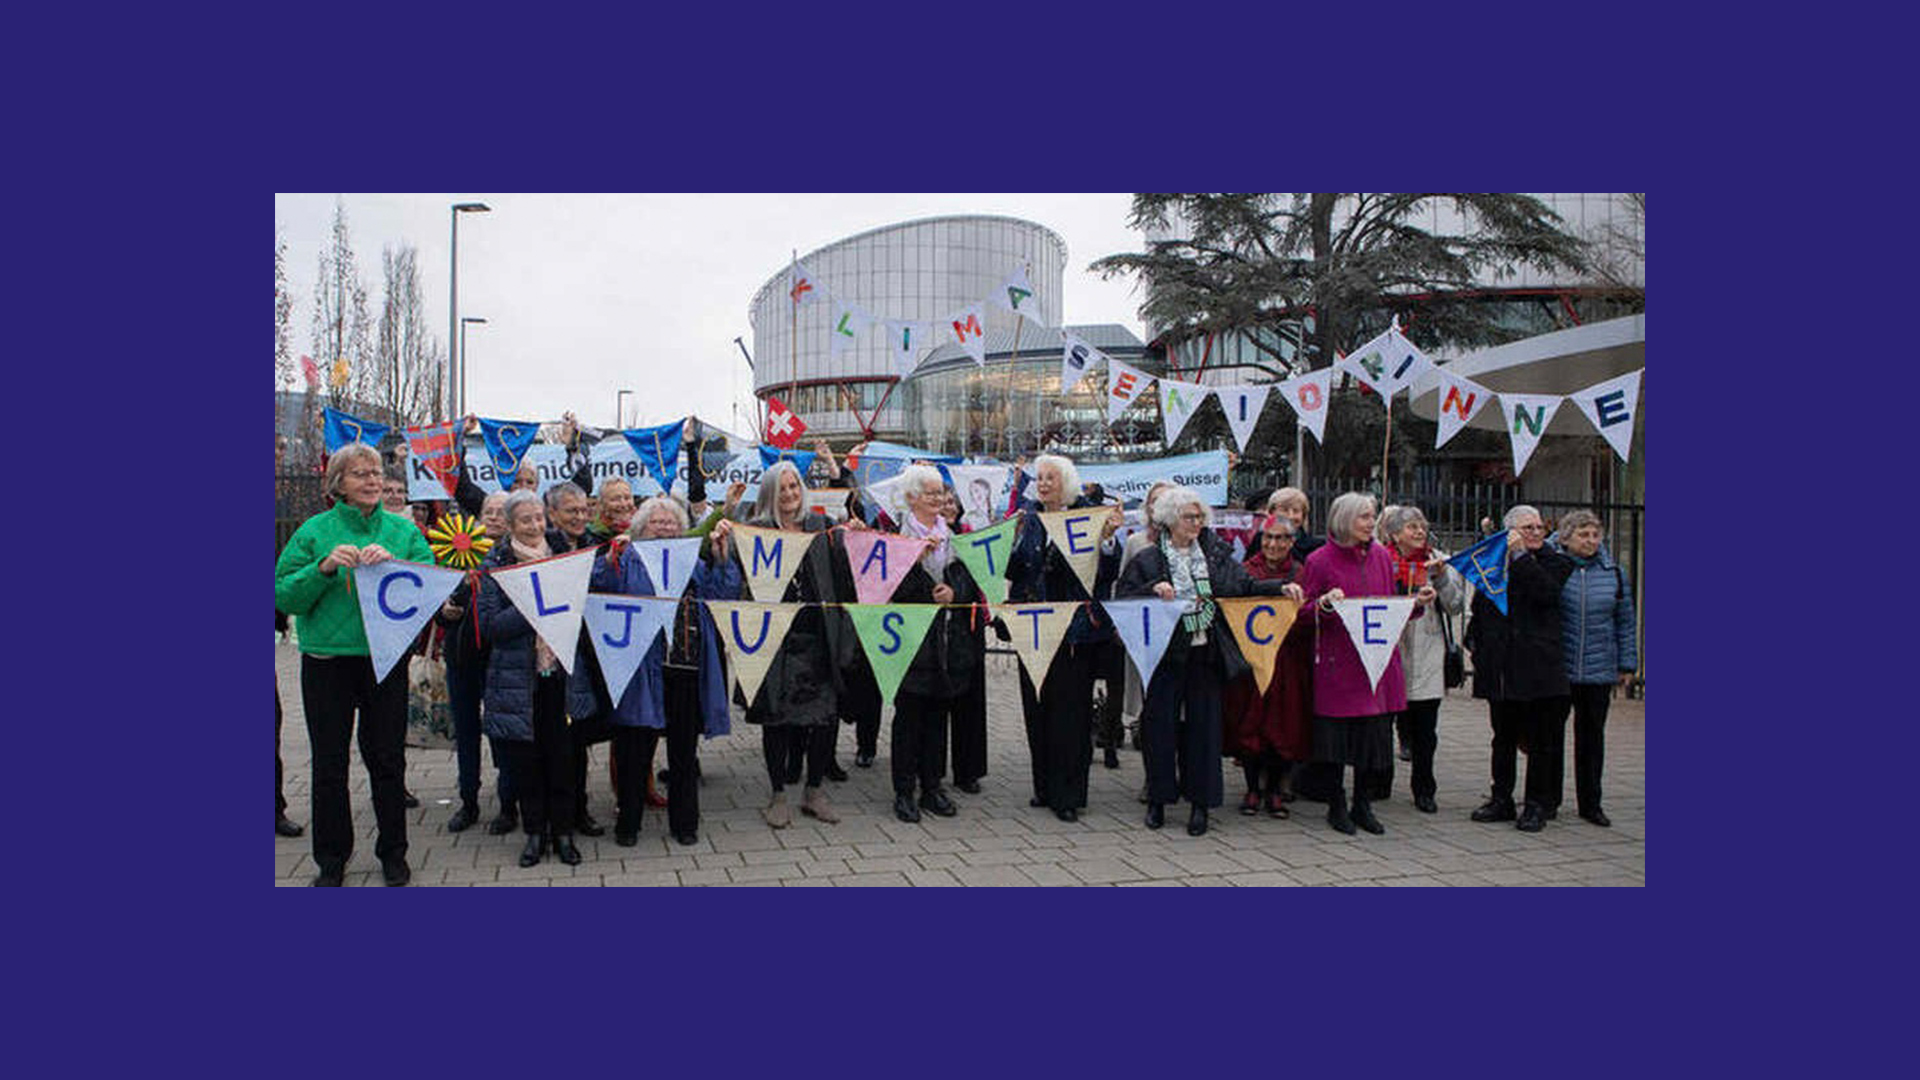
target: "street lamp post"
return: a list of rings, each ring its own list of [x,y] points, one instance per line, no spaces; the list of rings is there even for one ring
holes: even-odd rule
[[[461,372],[462,408],[455,418],[463,420],[466,414],[464,410],[464,378],[466,351],[466,331],[469,324],[485,324],[489,321],[483,317],[468,317],[460,317],[459,348]],[[464,428],[461,433],[464,437]]]
[[[490,212],[490,206],[481,202],[453,203],[450,209],[451,229],[449,326],[449,347],[453,349],[461,328],[458,313],[458,292],[457,279],[458,267],[457,244],[459,215],[468,212]],[[460,416],[466,415],[464,346],[449,369],[450,395],[454,400],[453,414]]]
[[[616,392],[616,404],[615,429],[623,428],[623,403],[624,397],[631,395],[635,392],[628,389],[621,389]]]

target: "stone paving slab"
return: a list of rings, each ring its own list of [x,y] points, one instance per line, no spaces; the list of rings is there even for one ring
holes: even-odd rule
[[[1187,807],[1168,807],[1166,829],[1147,830],[1139,798],[1144,776],[1139,752],[1123,750],[1119,770],[1106,770],[1095,756],[1089,806],[1073,824],[1027,805],[1031,782],[1013,660],[989,657],[989,772],[979,796],[950,791],[961,814],[906,824],[892,817],[886,728],[872,769],[853,767],[853,733],[842,730],[839,758],[853,776],[847,783],[826,785],[842,821],[834,826],[799,816],[787,830],[771,830],[759,816],[768,794],[757,729],[736,718],[734,734],[702,743],[702,819],[697,844],[683,847],[667,838],[664,811],[648,809],[637,847],[619,848],[610,836],[577,839],[584,863],[571,868],[550,858],[532,869],[516,865],[523,836],[489,837],[482,826],[450,835],[443,826],[457,805],[452,750],[408,748],[407,783],[424,805],[406,814],[415,886],[649,887],[698,885],[763,887],[970,886],[1421,886],[1568,885],[1645,886],[1645,702],[1615,699],[1607,728],[1606,807],[1615,827],[1600,830],[1573,813],[1571,738],[1562,816],[1539,834],[1521,834],[1509,824],[1476,824],[1467,816],[1487,793],[1489,737],[1485,705],[1454,691],[1442,705],[1437,769],[1439,814],[1419,814],[1408,801],[1409,765],[1398,765],[1393,798],[1375,806],[1387,835],[1344,837],[1326,826],[1324,804],[1296,800],[1288,821],[1238,815],[1241,778],[1231,760],[1225,764],[1228,804],[1215,812],[1207,836],[1186,836]],[[275,647],[285,721],[281,745],[291,818],[310,822],[309,757],[298,683],[298,653],[286,643]],[[367,779],[355,746],[350,782],[357,846],[345,880],[349,886],[380,886]],[[275,839],[275,886],[305,886],[315,874],[309,837]],[[605,744],[593,748],[589,772],[592,812],[610,826],[613,809]],[[494,815],[492,761],[483,749],[483,820]]]

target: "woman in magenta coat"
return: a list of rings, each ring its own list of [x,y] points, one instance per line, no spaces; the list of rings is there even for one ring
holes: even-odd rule
[[[1308,556],[1301,583],[1317,629],[1313,686],[1313,748],[1315,761],[1353,767],[1355,778],[1352,814],[1348,815],[1344,789],[1337,783],[1329,799],[1328,821],[1336,831],[1352,835],[1356,826],[1376,835],[1384,832],[1366,799],[1366,774],[1392,767],[1394,714],[1406,708],[1404,671],[1396,648],[1377,686],[1372,686],[1360,657],[1331,602],[1345,598],[1394,596],[1392,554],[1373,540],[1376,512],[1371,495],[1350,492],[1335,499],[1328,514],[1328,541]]]

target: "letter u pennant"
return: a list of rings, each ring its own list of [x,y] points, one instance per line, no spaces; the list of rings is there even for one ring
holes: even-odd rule
[[[463,571],[422,564],[391,560],[374,565],[352,568],[353,587],[358,599],[376,678],[382,680],[407,651],[427,620],[437,611],[465,575]]]
[[[1259,692],[1264,695],[1271,683],[1279,647],[1297,618],[1299,605],[1289,597],[1226,597],[1217,601],[1220,614],[1252,669]]]
[[[720,633],[729,661],[734,683],[748,703],[752,703],[796,615],[804,608],[800,605],[722,601],[707,601],[707,606]]]
[[[890,705],[940,606],[935,604],[858,604],[843,609],[854,625],[880,690],[883,705]]]

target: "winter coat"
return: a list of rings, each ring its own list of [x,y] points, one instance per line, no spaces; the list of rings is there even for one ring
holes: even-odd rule
[[[1315,549],[1307,559],[1301,583],[1307,604],[1300,617],[1314,619],[1316,630],[1314,682],[1314,714],[1330,719],[1374,717],[1406,709],[1406,677],[1397,647],[1376,687],[1370,685],[1366,669],[1339,613],[1320,610],[1318,599],[1333,588],[1340,588],[1347,598],[1389,597],[1395,594],[1392,555],[1378,543],[1349,546],[1330,541]]]
[[[1509,561],[1507,573],[1507,614],[1503,615],[1483,591],[1475,594],[1466,646],[1473,654],[1473,697],[1499,701],[1530,701],[1570,694],[1564,659],[1561,598],[1565,582],[1574,569],[1572,559],[1543,545],[1538,551],[1517,553]]]
[[[295,531],[275,564],[275,608],[294,617],[300,651],[317,656],[370,656],[360,606],[351,584],[353,576],[348,568],[338,567],[332,575],[322,574],[318,566],[338,544],[360,547],[377,544],[399,560],[430,564],[435,560],[425,538],[412,520],[377,507],[370,511],[360,511],[344,500],[308,519]]]
[[[471,576],[457,585],[447,602],[463,610],[459,619],[449,619],[438,610],[433,618],[444,630],[442,654],[448,666],[483,671],[488,659],[489,651],[480,629]],[[504,537],[495,542],[495,548],[508,542]]]
[[[1567,553],[1574,567],[1561,593],[1562,647],[1569,682],[1578,685],[1602,685],[1616,682],[1620,674],[1635,672],[1638,667],[1635,615],[1632,591],[1611,554],[1603,547],[1592,557],[1584,559]]]
[[[1449,566],[1443,565],[1429,571],[1429,583],[1435,588],[1438,610],[1432,605],[1418,607],[1403,630],[1398,650],[1407,681],[1406,697],[1410,701],[1438,700],[1445,695],[1444,666],[1447,636],[1441,625],[1442,616],[1456,616],[1465,609],[1466,585],[1463,577]],[[1435,549],[1432,555],[1445,558],[1445,553]]]
[[[758,724],[813,726],[837,722],[844,671],[856,665],[854,631],[841,609],[809,606],[800,609],[771,663],[759,691],[747,705],[747,722]],[[856,596],[835,571],[836,560],[850,583],[850,573],[825,515],[803,514],[800,527],[810,542],[782,600],[791,603],[851,600]],[[736,564],[742,555],[736,542],[732,554]],[[750,587],[742,585],[742,595],[750,594]]]
[[[715,563],[704,555],[694,566],[686,594],[679,603],[674,620],[645,655],[617,706],[610,703],[604,676],[596,661],[588,673],[585,662],[591,652],[598,659],[590,641],[581,647],[580,660],[569,686],[568,712],[576,718],[608,713],[615,727],[665,728],[665,666],[670,651],[689,664],[697,662],[702,730],[709,736],[726,734],[730,728],[726,680],[719,653],[719,640],[706,606],[696,600],[732,600],[739,597],[742,583],[739,568],[728,559]],[[589,589],[594,593],[646,596],[658,595],[643,560],[630,550],[624,552],[617,570],[604,552],[595,558]]]
[[[522,742],[533,741],[532,702],[536,681],[536,631],[488,573],[481,580],[478,609],[482,636],[489,649],[484,692],[484,731],[489,737]],[[503,538],[490,552],[484,565],[488,572],[517,564],[511,540]],[[564,665],[545,678],[565,680],[567,675]]]
[[[1251,671],[1222,613],[1218,611],[1207,630],[1207,643],[1195,651],[1183,620],[1175,625],[1157,673],[1186,667],[1191,656],[1203,665],[1198,674],[1224,683]],[[1215,598],[1278,594],[1286,583],[1279,580],[1254,580],[1234,557],[1230,545],[1210,530],[1203,530],[1197,539],[1206,560],[1211,592]],[[1114,590],[1115,597],[1139,597],[1155,595],[1154,585],[1173,582],[1165,552],[1156,544],[1142,548],[1130,561]]]
[[[1313,672],[1313,623],[1303,610],[1281,643],[1267,690],[1262,695],[1251,672],[1229,683],[1223,695],[1223,752],[1244,762],[1265,753],[1275,753],[1294,763],[1311,759],[1312,676]],[[1283,570],[1270,564],[1258,551],[1245,562],[1248,573],[1253,579],[1284,584],[1296,581],[1305,572],[1300,560],[1289,557]]]
[[[980,617],[980,607],[945,607],[935,616],[920,647],[899,686],[899,692],[939,698],[954,698],[967,691],[983,659],[980,636],[975,630],[974,620]],[[923,562],[917,562],[902,579],[892,599],[892,603],[933,603],[934,578]],[[953,591],[952,605],[976,605],[982,596],[968,568],[956,557],[946,567],[942,579]]]
[[[1102,599],[1112,595],[1111,588],[1118,574],[1119,546],[1102,543],[1091,596],[1062,554],[1050,543],[1045,526],[1038,516],[1043,508],[1037,501],[1025,500],[1020,507],[1026,514],[1017,530],[1014,546],[1008,557],[1009,601],[1016,603]],[[1115,641],[1111,625],[1095,605],[1083,603],[1075,614],[1063,639],[1065,644],[1074,645]],[[1081,509],[1097,506],[1084,497],[1076,499],[1068,509]]]

